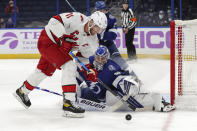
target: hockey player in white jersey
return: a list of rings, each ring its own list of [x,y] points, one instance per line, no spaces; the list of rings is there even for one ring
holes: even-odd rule
[[[31,105],[30,99],[28,98],[28,94],[37,86],[48,76],[52,76],[56,69],[62,70],[62,78],[61,82],[63,94],[63,106],[64,116],[73,117],[83,117],[85,110],[75,105],[76,81],[76,67],[68,53],[72,50],[77,50],[82,56],[87,58],[92,55],[98,46],[97,41],[97,33],[99,33],[106,28],[107,23],[107,19],[104,13],[98,12],[93,13],[89,18],[81,13],[75,12],[68,13],[63,13],[55,16],[50,19],[48,23],[45,27],[41,32],[38,42],[37,46],[39,51],[41,55],[38,65],[34,72],[24,81],[23,85],[14,92],[14,95],[20,103],[21,102],[28,109]]]
[[[127,71],[122,70],[119,65],[114,62],[113,60],[109,59],[109,53],[106,47],[104,46],[99,46],[93,57],[92,55],[89,59],[89,64],[86,65],[89,69],[95,72],[87,75],[87,71],[85,70],[83,71],[79,70],[78,83],[81,87],[81,89],[78,93],[78,97],[80,97],[78,101],[79,105],[80,105],[88,109],[100,109],[104,109],[105,105],[110,106],[114,104],[119,100],[115,97],[109,92],[107,94],[107,91],[105,87],[99,82],[97,82],[97,78],[100,80],[112,90],[119,96],[122,97],[126,96],[130,96],[127,102],[133,106],[135,106],[135,107],[131,109],[140,108],[150,108],[156,110],[154,111],[158,111],[167,112],[172,110],[176,107],[170,105],[162,96],[161,94],[157,93],[150,92],[144,89],[139,79],[135,74],[133,70],[131,74]]]

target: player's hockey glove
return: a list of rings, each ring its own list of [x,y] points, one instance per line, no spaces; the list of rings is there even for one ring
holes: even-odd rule
[[[61,40],[66,41],[72,43],[76,41],[77,40],[79,39],[74,35],[70,35],[64,34],[61,38]]]
[[[68,35],[65,34],[61,37],[60,38],[59,46],[66,52],[68,52],[73,48],[78,48],[78,46],[75,41],[78,39],[78,38],[73,35]]]
[[[98,73],[96,69],[91,66],[91,64],[86,64],[85,66],[91,71],[89,72],[84,69],[83,68],[84,74],[86,79],[90,81],[97,82],[97,75]]]

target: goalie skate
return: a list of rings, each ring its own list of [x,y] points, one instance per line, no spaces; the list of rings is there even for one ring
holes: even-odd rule
[[[175,106],[170,105],[170,103],[166,102],[162,97],[162,100],[159,105],[160,105],[158,110],[158,107],[153,106],[153,110],[164,112],[169,112],[175,109]],[[158,106],[158,105],[157,104],[157,106]]]
[[[29,98],[28,95],[24,94],[24,93],[21,89],[21,88],[17,89],[13,94],[14,97],[27,109],[31,106],[31,103]]]
[[[84,117],[85,110],[79,107],[74,104],[70,100],[66,100],[65,98],[63,105],[63,112],[64,110],[63,116],[67,117],[80,118]]]
[[[175,106],[170,105],[170,103],[163,101],[161,102],[163,103],[164,107],[161,108],[161,112],[169,112],[175,109]]]

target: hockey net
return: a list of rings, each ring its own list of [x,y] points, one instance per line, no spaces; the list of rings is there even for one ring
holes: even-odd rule
[[[171,22],[171,104],[176,106],[176,108],[181,109],[185,109],[196,110],[197,108],[197,19],[195,20],[190,20],[186,21],[176,20]]]

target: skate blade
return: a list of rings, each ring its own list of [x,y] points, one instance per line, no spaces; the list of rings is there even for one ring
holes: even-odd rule
[[[13,95],[25,108],[28,109],[29,107],[24,104],[20,98],[16,93],[15,91],[13,94]]]
[[[83,118],[84,117],[84,113],[75,113],[68,111],[64,111],[63,114],[64,117],[77,118]]]
[[[163,112],[169,112],[175,110],[175,106],[171,106],[171,105],[163,109]]]

